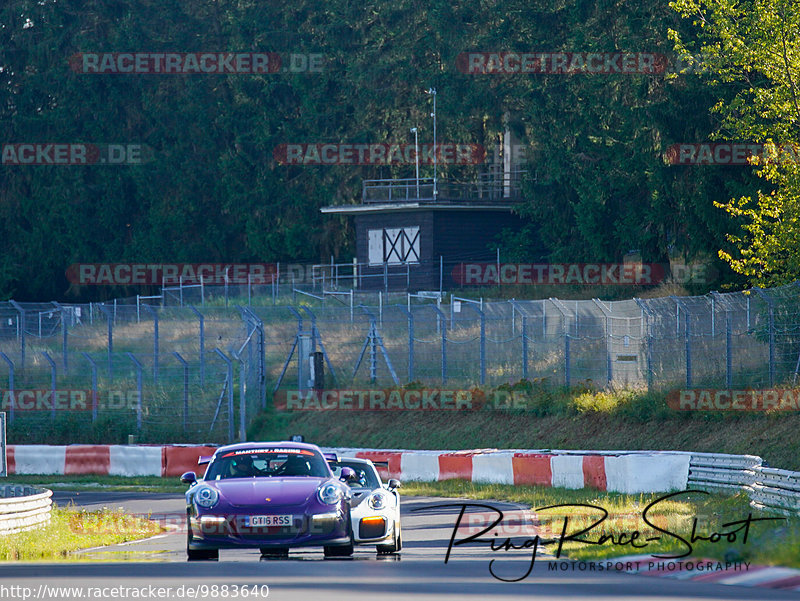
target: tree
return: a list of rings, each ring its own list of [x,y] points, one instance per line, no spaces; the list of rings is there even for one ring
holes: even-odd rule
[[[674,31],[669,32],[678,50],[691,57],[701,66],[709,83],[722,93],[732,90],[735,95],[728,100],[721,100],[713,107],[720,120],[716,133],[718,139],[763,144],[764,151],[754,156],[751,161],[765,186],[754,194],[714,203],[741,221],[742,232],[727,236],[736,248],[731,252],[722,250],[718,253],[735,271],[744,275],[755,285],[772,285],[789,282],[800,277],[800,158],[798,151],[800,137],[800,5],[794,0],[675,0],[670,5],[684,17],[692,20],[700,39],[696,46]]]

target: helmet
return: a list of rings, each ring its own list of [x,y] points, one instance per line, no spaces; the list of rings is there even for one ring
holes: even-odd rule
[[[241,454],[243,455],[238,455],[233,458],[231,463],[232,469],[238,473],[242,473],[251,474],[253,467],[253,457],[249,454]]]

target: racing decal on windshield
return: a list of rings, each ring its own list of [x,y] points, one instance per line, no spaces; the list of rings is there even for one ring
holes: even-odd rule
[[[249,454],[262,454],[266,453],[277,454],[290,454],[314,456],[314,452],[302,449],[280,448],[260,448],[258,449],[248,449],[233,451],[222,455],[223,458]]]

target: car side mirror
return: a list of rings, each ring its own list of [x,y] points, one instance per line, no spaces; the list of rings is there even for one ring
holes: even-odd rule
[[[388,489],[391,490],[397,489],[401,487],[401,482],[398,480],[393,478],[388,481]]]
[[[185,484],[194,485],[197,481],[197,477],[194,471],[190,471],[185,473],[180,477],[180,481]]]
[[[357,476],[355,470],[349,467],[343,467],[340,474],[340,480],[347,483],[357,480]]]

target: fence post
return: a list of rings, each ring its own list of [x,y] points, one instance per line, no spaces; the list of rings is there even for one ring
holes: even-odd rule
[[[92,422],[96,421],[98,409],[98,399],[97,376],[97,366],[95,362],[87,352],[81,352],[81,355],[90,363],[92,375],[91,377],[92,383]]]
[[[527,380],[528,376],[528,350],[527,327],[527,316],[524,314],[522,314],[522,378]]]
[[[13,300],[9,300],[9,302],[19,313],[18,323],[19,327],[18,328],[20,344],[20,358],[21,368],[24,373],[25,365],[26,335],[25,328],[26,330],[26,322],[25,311],[18,303]]]
[[[108,374],[109,383],[113,378],[113,362],[112,358],[113,346],[113,317],[111,311],[103,304],[99,304],[98,307],[102,313],[106,314],[107,320],[107,352]]]
[[[200,385],[204,388],[205,364],[205,359],[204,361],[205,353],[204,320],[204,315],[199,312],[193,305],[189,305],[189,307],[198,318],[199,322],[199,343]]]
[[[186,432],[187,428],[188,415],[189,411],[189,367],[188,363],[177,351],[173,351],[173,354],[182,365],[183,367],[183,414],[182,419],[183,431]]]
[[[232,443],[234,439],[234,414],[233,391],[233,368],[231,360],[216,347],[214,351],[226,364],[227,368],[228,394],[228,400],[229,442]]]
[[[606,315],[605,320],[606,349],[607,361],[607,384],[610,386],[613,380],[613,372],[612,349],[611,320],[610,316]]]
[[[480,320],[480,336],[479,351],[480,373],[480,383],[482,387],[485,383],[486,365],[486,347],[485,324],[485,313],[476,307],[471,303],[467,303],[468,306],[479,314]]]
[[[68,374],[68,334],[66,318],[67,318],[67,313],[66,308],[56,301],[52,301],[52,304],[59,309],[61,317],[62,348],[62,356],[64,372]]]
[[[239,428],[239,436],[240,442],[245,442],[246,438],[246,407],[247,403],[246,382],[246,363],[243,356],[241,354],[237,356],[236,353],[233,353],[235,358],[237,358],[239,362],[240,395]]]
[[[137,430],[141,432],[142,424],[142,401],[143,393],[142,378],[143,366],[131,352],[126,352],[126,354],[136,367],[137,373]]]
[[[686,373],[686,387],[691,388],[693,380],[692,349],[691,338],[692,334],[691,319],[691,313],[689,309],[679,297],[672,295],[670,297],[676,304],[676,313],[677,319],[676,332],[679,332],[680,316],[681,308],[684,313],[685,351]]]
[[[652,350],[652,324],[651,319],[652,313],[642,300],[638,298],[633,298],[641,310],[642,327],[646,336],[646,358],[647,380],[647,386],[648,392],[651,392],[653,387]]]
[[[770,387],[774,386],[775,376],[775,335],[774,312],[774,304],[773,300],[763,289],[755,287],[754,289],[757,293],[768,305],[768,324],[769,354],[769,385]]]
[[[55,361],[52,358],[46,351],[42,351],[42,354],[45,358],[49,364],[51,368],[51,401],[51,418],[54,422],[56,409],[55,409],[57,374],[57,369]]]
[[[0,356],[7,364],[9,368],[9,374],[8,383],[10,395],[13,401],[14,397],[14,363],[6,354],[0,351]],[[11,401],[9,409],[9,421],[13,423],[14,419],[16,402],[12,402]]]
[[[685,338],[686,370],[686,384],[687,388],[691,388],[693,379],[692,369],[691,326],[690,314],[684,309],[685,331]]]
[[[569,389],[571,381],[570,364],[570,337],[569,333],[565,329],[564,334],[565,362],[565,386]]]
[[[414,382],[414,322],[413,313],[409,311],[408,314],[408,382]]]
[[[154,322],[153,361],[153,373],[154,387],[158,385],[159,367],[159,331],[158,327],[159,323],[157,312],[150,305],[144,304],[143,306],[151,313]]]
[[[730,310],[726,307],[726,387],[730,390],[732,387],[732,326],[730,314]]]

